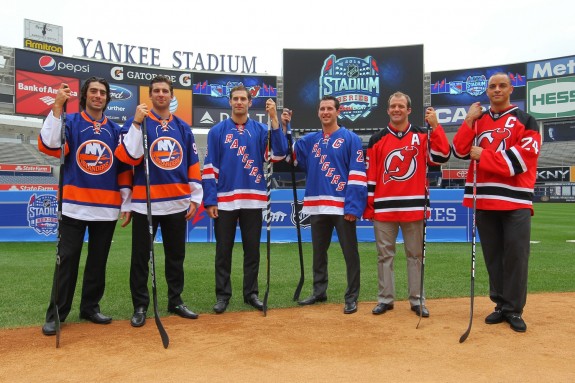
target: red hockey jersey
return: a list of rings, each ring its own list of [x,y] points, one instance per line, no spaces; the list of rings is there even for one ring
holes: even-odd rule
[[[406,131],[400,132],[389,126],[372,136],[369,141],[366,158],[368,186],[368,199],[363,218],[381,221],[405,222],[422,220],[425,203],[425,189],[427,181],[426,162],[431,165],[437,165],[448,161],[450,154],[450,148],[448,140],[442,127],[438,125],[430,134],[430,146],[428,151],[426,130],[410,124]]]
[[[477,165],[477,174],[476,207],[481,210],[514,210],[522,208],[530,208],[533,215],[532,201],[536,175],[537,163],[541,146],[541,138],[538,126],[534,118],[513,105],[505,111],[500,113],[495,113],[490,110],[484,113],[475,123],[477,130],[477,145],[483,148],[480,159]],[[469,126],[464,122],[454,137],[452,146],[454,156],[463,159],[470,159],[469,154],[476,135],[474,128]],[[467,207],[473,207],[473,176],[470,164],[470,170],[467,175],[463,205]]]

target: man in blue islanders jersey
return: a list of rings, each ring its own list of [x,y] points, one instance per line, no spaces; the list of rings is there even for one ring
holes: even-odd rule
[[[243,294],[244,302],[259,310],[263,310],[263,305],[258,296],[258,278],[260,259],[260,241],[262,225],[262,210],[267,205],[266,182],[264,172],[267,150],[268,126],[249,118],[248,111],[252,104],[252,95],[242,84],[230,90],[231,118],[224,120],[210,129],[207,142],[208,147],[203,170],[204,206],[210,217],[214,219],[216,243],[215,270],[216,294],[216,303],[212,309],[218,314],[225,312],[232,294],[232,288],[230,279],[233,249],[237,222],[240,227],[244,254],[243,271]],[[272,161],[278,161],[286,157],[287,141],[279,124],[275,102],[269,98],[266,102],[266,110],[271,120],[271,133]]]
[[[356,231],[356,221],[361,217],[365,207],[367,195],[367,188],[364,156],[360,138],[353,132],[337,124],[340,104],[336,97],[324,96],[320,101],[318,114],[322,127],[321,131],[310,133],[299,139],[294,145],[294,164],[306,172],[306,187],[302,213],[310,215],[313,252],[313,291],[311,296],[298,302],[301,305],[309,305],[327,300],[328,275],[328,252],[333,231],[335,227],[346,264],[347,272],[347,288],[345,292],[344,314],[351,314],[357,312],[357,302],[360,290],[360,263]],[[282,113],[282,121],[286,122],[291,118],[290,113]]]
[[[65,158],[62,185],[62,217],[59,228],[60,234],[59,247],[60,265],[52,289],[52,295],[42,330],[45,335],[56,335],[54,311],[55,284],[58,283],[57,304],[60,320],[64,321],[71,310],[78,274],[80,259],[86,228],[89,236],[87,256],[84,273],[79,317],[100,324],[109,324],[113,319],[101,313],[99,304],[105,289],[106,266],[110,247],[119,215],[124,219],[123,227],[130,222],[129,208],[132,178],[131,167],[121,163],[114,156],[114,151],[119,142],[120,127],[105,116],[104,112],[111,99],[109,83],[104,79],[91,77],[82,85],[80,104],[83,112],[66,115],[65,124]],[[65,103],[72,95],[71,89],[65,84],[60,85],[50,113],[45,120],[38,139],[38,147],[41,152],[60,159],[61,143],[62,116]]]
[[[195,141],[191,129],[188,124],[170,112],[170,104],[173,98],[173,85],[168,77],[159,75],[152,79],[149,88],[149,94],[153,107],[148,111],[148,106],[144,103],[137,106],[134,118],[127,120],[122,130],[124,134],[122,144],[117,147],[116,154],[122,161],[134,165],[134,182],[132,202],[132,250],[130,274],[130,286],[134,311],[131,321],[132,327],[142,327],[145,323],[147,310],[150,300],[148,286],[150,243],[147,239],[148,233],[146,181],[143,157],[144,153],[141,125],[146,123],[148,137],[150,192],[153,231],[154,237],[160,224],[165,254],[165,275],[168,287],[168,311],[188,319],[195,319],[199,316],[189,309],[184,303],[181,296],[184,286],[184,267],[187,221],[193,217],[202,200],[202,191],[200,169]]]

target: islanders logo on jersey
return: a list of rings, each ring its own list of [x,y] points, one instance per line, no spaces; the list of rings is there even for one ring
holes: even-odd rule
[[[29,200],[27,208],[28,226],[38,233],[46,236],[57,233],[58,226],[57,209],[57,198],[53,195],[39,195],[33,194]]]
[[[397,181],[405,181],[411,178],[415,174],[417,167],[417,163],[416,159],[418,152],[417,146],[407,146],[391,151],[386,157],[384,163],[384,169],[383,180],[384,184],[392,180]]]
[[[153,163],[160,168],[168,170],[173,170],[180,166],[183,160],[183,150],[179,142],[173,138],[169,137],[159,137],[154,141],[150,147],[150,157]]]
[[[86,173],[92,175],[102,175],[111,169],[113,165],[114,159],[113,151],[111,149],[105,142],[98,140],[87,140],[78,149],[76,153],[76,160],[79,167]]]
[[[346,118],[352,121],[367,117],[373,108],[377,107],[380,91],[379,69],[376,61],[371,55],[364,58],[350,57],[346,57],[338,59],[333,54],[324,60],[319,81],[319,96],[320,100],[324,95],[331,95],[337,98],[340,103],[340,119]]]
[[[478,145],[484,148],[488,148],[495,151],[502,151],[506,149],[506,139],[511,137],[511,130],[504,128],[499,128],[495,129],[482,132],[478,137]]]

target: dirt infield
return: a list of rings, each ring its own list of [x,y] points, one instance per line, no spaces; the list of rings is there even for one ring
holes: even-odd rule
[[[405,301],[396,303],[394,310],[377,317],[370,313],[374,303],[361,302],[357,313],[348,316],[342,313],[343,304],[319,304],[312,306],[269,310],[266,318],[256,311],[239,313],[203,314],[198,320],[192,321],[173,316],[162,319],[171,341],[169,349],[163,349],[154,321],[149,319],[144,327],[137,329],[130,327],[129,321],[114,321],[111,325],[101,326],[88,323],[63,325],[60,349],[55,349],[55,337],[43,337],[39,327],[0,331],[0,382],[264,382],[373,382],[377,381],[428,382],[575,382],[573,339],[575,335],[574,315],[575,293],[530,294],[524,316],[529,329],[522,335],[511,330],[508,324],[486,325],[482,320],[494,307],[486,297],[476,298],[474,321],[470,336],[462,345],[457,341],[467,327],[469,318],[469,299],[428,300],[431,318],[424,318],[419,329],[415,328],[418,320]]]

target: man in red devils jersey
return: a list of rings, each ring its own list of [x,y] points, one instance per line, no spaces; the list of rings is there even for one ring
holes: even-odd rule
[[[104,293],[106,268],[109,251],[118,216],[124,219],[123,227],[131,221],[129,208],[132,178],[131,167],[121,163],[114,157],[114,151],[119,141],[120,127],[105,116],[104,112],[111,99],[109,83],[104,79],[91,77],[82,86],[80,104],[82,109],[81,113],[66,115],[65,128],[66,143],[63,182],[62,219],[60,225],[60,240],[59,244],[60,270],[57,276],[59,285],[57,305],[61,321],[65,320],[70,312],[75,290],[82,247],[86,228],[89,236],[88,251],[84,273],[79,317],[100,324],[110,323],[112,318],[101,313],[99,303]],[[57,92],[51,113],[47,117],[40,132],[38,143],[39,150],[49,155],[59,158],[61,149],[61,117],[64,105],[71,95],[70,87],[63,83]],[[51,302],[46,314],[46,321],[41,330],[46,335],[56,335],[53,303],[55,288],[53,284]]]
[[[378,257],[378,302],[372,311],[376,316],[394,308],[395,291],[393,262],[396,254],[396,238],[401,227],[407,261],[409,302],[413,311],[419,316],[428,317],[429,313],[422,296],[423,307],[420,304],[421,280],[421,265],[423,253],[423,243],[424,205],[429,201],[425,199],[427,183],[426,164],[437,165],[446,162],[450,156],[450,145],[443,129],[439,124],[435,111],[431,107],[426,109],[425,118],[431,130],[429,137],[426,130],[409,123],[408,117],[411,112],[411,100],[409,96],[398,91],[389,98],[387,112],[390,118],[389,125],[371,137],[368,145],[366,162],[367,162],[368,196],[364,217],[373,221]]]
[[[490,283],[490,298],[495,304],[495,310],[484,319],[487,324],[495,324],[507,321],[516,332],[525,332],[527,327],[522,317],[527,295],[528,265],[530,245],[531,217],[533,213],[532,200],[536,176],[537,161],[540,153],[541,139],[538,126],[534,118],[511,104],[510,97],[514,89],[506,73],[496,73],[490,77],[487,89],[490,105],[489,110],[483,112],[478,102],[471,105],[464,121],[454,137],[452,146],[454,157],[477,161],[476,221]],[[470,167],[466,182],[463,206],[473,207],[473,175]]]
[[[203,168],[204,205],[209,216],[214,219],[216,246],[215,264],[216,300],[213,310],[219,314],[225,312],[232,294],[232,288],[230,279],[233,249],[237,224],[239,223],[244,254],[244,263],[243,294],[244,302],[259,310],[263,310],[263,305],[258,296],[258,278],[260,259],[260,241],[262,226],[262,209],[266,207],[267,199],[264,172],[264,164],[266,159],[268,127],[250,118],[247,112],[252,104],[252,95],[242,84],[230,90],[229,103],[232,109],[231,118],[224,120],[210,129],[207,142],[208,146]],[[278,161],[284,158],[287,150],[287,142],[279,125],[275,102],[269,98],[266,102],[266,109],[271,120],[271,133],[272,161]]]
[[[146,183],[143,155],[143,138],[141,130],[142,123],[146,123],[148,137],[150,189],[153,231],[154,237],[160,224],[165,254],[165,271],[168,288],[168,311],[190,320],[199,317],[184,304],[181,296],[184,286],[184,267],[186,232],[186,221],[192,218],[201,202],[203,193],[201,183],[200,168],[195,140],[190,127],[182,120],[170,112],[170,104],[173,97],[173,84],[167,76],[156,76],[150,83],[149,94],[153,107],[150,111],[145,103],[137,106],[134,118],[127,120],[122,130],[124,134],[122,142],[115,151],[118,158],[134,166],[134,182],[132,202],[133,221],[132,226],[132,250],[130,274],[130,286],[134,311],[131,321],[132,327],[142,327],[145,323],[147,310],[150,300],[148,286],[150,243],[142,239],[148,235]]]
[[[335,227],[346,264],[347,286],[345,293],[344,314],[351,314],[357,312],[357,302],[360,290],[360,265],[356,229],[356,222],[362,215],[365,205],[367,190],[364,157],[360,138],[356,134],[337,123],[340,112],[340,105],[338,99],[330,95],[322,96],[317,113],[323,128],[319,131],[307,134],[296,142],[293,149],[295,165],[306,172],[306,187],[302,212],[310,215],[313,252],[313,291],[311,296],[298,302],[301,305],[309,305],[327,300],[328,277],[328,251],[331,241],[332,234]],[[282,120],[290,121],[291,113],[282,113]]]

